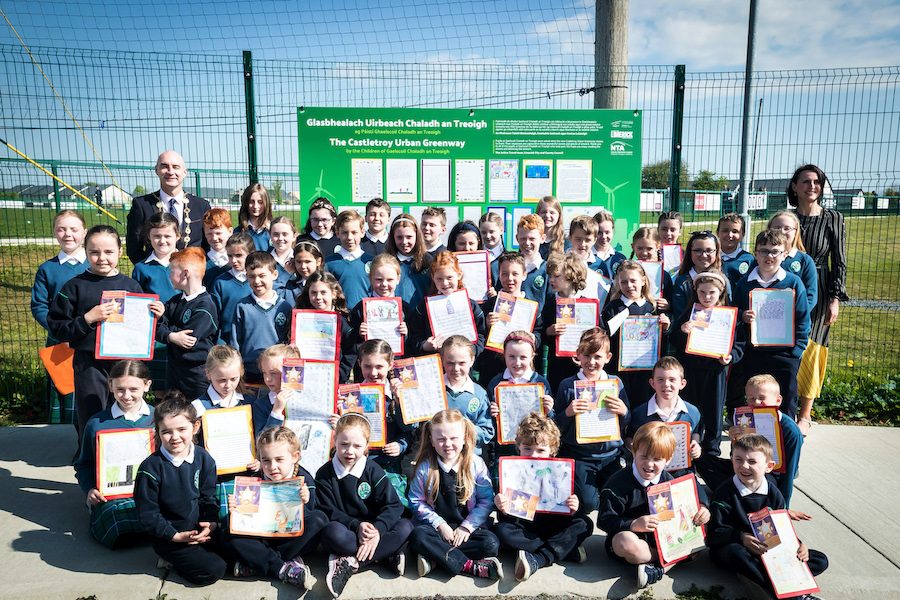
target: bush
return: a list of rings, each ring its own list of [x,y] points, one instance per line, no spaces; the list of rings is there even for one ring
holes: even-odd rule
[[[813,406],[813,418],[840,421],[865,421],[873,425],[900,426],[900,375],[895,374],[883,375],[877,373],[863,374],[848,374],[837,373],[827,375],[820,399]]]

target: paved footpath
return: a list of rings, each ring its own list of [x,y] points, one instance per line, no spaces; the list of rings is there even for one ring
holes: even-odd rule
[[[156,569],[156,557],[148,546],[112,552],[97,544],[88,534],[86,507],[69,462],[75,448],[74,428],[60,425],[0,428],[0,563],[4,574],[0,598],[55,598],[72,600],[93,595],[100,600],[153,599],[165,593],[169,600],[278,599],[297,598],[297,588],[261,579],[237,580],[230,578],[202,588],[188,585],[175,574]],[[895,472],[900,455],[900,429],[817,425],[805,446],[792,507],[812,514],[814,521],[795,523],[799,535],[809,546],[827,553],[831,566],[818,580],[824,600],[900,599],[900,479]],[[586,545],[589,561],[584,565],[565,564],[543,569],[525,583],[517,583],[513,575],[514,555],[502,554],[506,577],[498,582],[440,575],[418,578],[413,563],[406,576],[397,579],[378,567],[352,577],[342,597],[350,600],[391,597],[512,595],[516,596],[561,595],[604,598],[624,598],[637,594],[634,572],[608,560],[603,549],[604,536],[596,532]],[[651,587],[654,599],[671,598],[695,584],[702,588],[723,586],[726,599],[750,596],[736,578],[713,567],[705,552],[692,563],[676,567],[661,582]],[[324,582],[326,556],[320,555],[309,561],[319,582],[307,596],[310,600],[331,599]]]

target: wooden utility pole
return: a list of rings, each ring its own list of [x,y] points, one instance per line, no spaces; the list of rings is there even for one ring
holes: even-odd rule
[[[596,0],[595,9],[595,95],[594,108],[626,109],[628,49],[628,0]]]

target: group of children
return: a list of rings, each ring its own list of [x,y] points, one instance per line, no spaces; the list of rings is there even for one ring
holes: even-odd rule
[[[357,569],[378,560],[401,574],[405,568],[404,544],[417,554],[421,576],[439,564],[447,572],[502,578],[499,547],[517,550],[516,579],[525,580],[538,568],[564,560],[585,561],[584,543],[594,529],[588,514],[596,510],[609,556],[636,565],[639,585],[651,584],[663,575],[652,538],[655,517],[648,516],[647,486],[672,477],[664,468],[674,453],[674,435],[658,422],[687,421],[691,424],[690,454],[714,498],[693,516],[696,523],[708,523],[713,560],[767,587],[742,507],[749,502],[775,509],[787,507],[803,441],[795,422],[797,369],[809,329],[809,302],[815,302],[815,270],[808,268],[793,213],[779,213],[757,237],[753,255],[739,249],[746,225],[738,215],[724,215],[716,231],[692,232],[676,273],[665,272],[657,294],[642,263],[661,261],[661,244],[678,244],[681,215],[664,212],[657,228],[640,227],[633,236],[631,260],[610,245],[616,220],[606,211],[573,219],[564,235],[560,202],[550,196],[516,224],[517,252],[504,250],[502,218],[491,212],[452,227],[446,248],[440,244],[447,223],[443,209],[426,208],[420,222],[407,212],[390,219],[390,206],[379,198],[368,203],[364,217],[353,210],[338,212],[326,198],[313,202],[302,235],[287,217],[274,218],[266,189],[257,184],[244,191],[237,229],[225,209],[212,209],[202,218],[208,249],[177,249],[178,225],[170,215],[159,212],[144,228],[153,252],[128,278],[116,269],[122,246],[116,229],[102,224],[85,231],[83,218],[74,211],[61,211],[53,222],[61,253],[40,268],[31,305],[52,339],[69,343],[75,351],[76,407],[80,446],[75,473],[91,507],[91,534],[110,547],[138,533],[149,533],[156,553],[188,579],[204,585],[222,577],[231,564],[236,575],[263,574],[309,589],[314,579],[301,557],[322,545],[330,554],[327,584],[336,598]],[[369,451],[370,425],[360,414],[333,415],[333,457],[313,477],[299,466],[300,442],[285,424],[284,408],[293,392],[281,386],[282,361],[304,354],[289,344],[292,309],[338,312],[341,324],[338,364],[340,382],[383,384],[388,398],[385,446]],[[272,481],[302,475],[305,529],[301,537],[260,539],[228,534],[227,507],[211,456],[194,440],[203,411],[251,404],[258,456],[247,468]],[[497,387],[511,382],[543,385],[542,409],[519,422],[515,445],[521,456],[574,458],[574,493],[566,502],[572,515],[537,515],[533,522],[510,516],[507,498],[495,493],[496,457],[507,449],[496,445]],[[401,297],[404,357],[441,353],[448,408],[420,427],[403,422],[398,405],[399,381],[390,375],[396,356],[384,340],[369,339],[363,298]],[[109,362],[94,358],[95,332],[113,308],[99,299],[105,290],[153,293],[159,360]],[[93,484],[98,430],[150,427],[156,429],[157,451],[140,466],[133,499],[106,500]],[[772,448],[746,435],[735,442],[730,464],[718,455],[728,390],[743,389],[750,406],[779,408],[787,469],[768,486]],[[455,252],[485,249],[492,259],[490,285],[485,302],[468,301],[477,339],[433,331],[424,298],[449,295],[467,286]],[[795,345],[762,347],[749,344],[750,291],[759,288],[794,289]],[[620,330],[608,326],[623,314],[658,316],[668,350],[652,370],[619,369]],[[711,358],[685,353],[692,308],[731,304],[738,308],[740,319],[729,354]],[[618,380],[618,394],[606,399],[606,409],[618,415],[621,440],[579,444],[575,416],[592,408],[575,390],[578,380]],[[557,356],[554,345],[569,325],[557,319],[557,299],[596,298],[601,307],[597,326],[582,332],[574,359]],[[498,321],[497,300],[499,291],[539,303],[532,330],[509,333],[500,353],[484,349],[487,334]],[[824,557],[801,549],[814,574],[825,567]],[[159,401],[154,410],[143,398],[153,387]]]

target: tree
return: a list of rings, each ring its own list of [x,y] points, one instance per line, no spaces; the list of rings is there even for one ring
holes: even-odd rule
[[[138,196],[143,195],[147,193],[145,188],[141,185],[137,185],[134,189],[132,193],[133,196]]]
[[[888,187],[884,192],[884,196],[889,197],[893,197],[900,196],[900,192],[899,192],[891,187]]]
[[[719,191],[728,185],[728,179],[723,176],[716,176],[715,172],[707,170],[700,169],[693,183],[693,188],[698,190],[713,191]]]
[[[272,182],[269,192],[272,204],[277,204],[282,203],[283,198],[282,195],[282,190],[284,182],[280,180]]]
[[[90,187],[97,187],[98,185],[98,183],[96,182],[90,181],[86,183],[83,185]]]
[[[671,160],[662,160],[655,163],[648,164],[643,166],[642,171],[641,185],[642,189],[668,189],[670,180]],[[683,160],[681,163],[680,177],[683,187],[689,178],[688,164]]]

